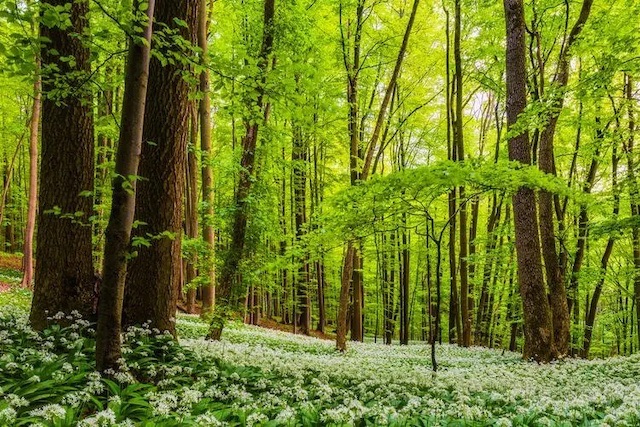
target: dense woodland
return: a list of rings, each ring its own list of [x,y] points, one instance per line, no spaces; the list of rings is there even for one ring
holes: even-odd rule
[[[3,180],[0,216],[4,252],[24,254],[22,287],[34,290],[29,322],[38,331],[49,326],[53,313],[75,311],[97,324],[97,368],[113,368],[120,357],[120,332],[126,327],[146,323],[175,335],[177,312],[197,313],[210,323],[209,338],[218,340],[227,322],[234,320],[334,338],[339,351],[349,348],[348,340],[407,344],[411,341],[490,347],[522,352],[525,358],[543,362],[569,357],[631,355],[640,347],[640,151],[638,147],[639,1],[515,0],[494,1],[262,0],[132,0],[1,0],[0,5],[0,145]]]

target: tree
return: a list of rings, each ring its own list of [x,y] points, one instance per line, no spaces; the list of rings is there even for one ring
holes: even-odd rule
[[[353,44],[353,61],[349,61],[345,38],[341,27],[343,60],[347,73],[348,86],[347,95],[349,106],[350,164],[351,185],[354,186],[367,180],[371,171],[374,154],[379,150],[384,150],[385,144],[378,146],[390,103],[403,63],[419,4],[419,0],[414,0],[412,9],[389,83],[386,87],[382,101],[380,105],[371,137],[366,148],[366,152],[361,171],[359,166],[361,149],[359,137],[360,133],[357,107],[358,75],[360,71],[360,46],[364,5],[364,1],[358,1],[356,13],[356,31]],[[354,299],[354,305],[360,309],[360,283],[351,284],[354,277],[354,269],[363,264],[360,259],[347,259],[346,257],[358,257],[358,250],[350,240],[344,253],[341,285],[336,344],[340,351],[346,351],[346,328],[348,301],[342,301],[342,298],[348,298],[350,286],[354,286],[358,294]],[[359,314],[357,318],[359,322],[361,318]],[[360,278],[360,273],[355,277]],[[361,331],[361,327],[356,330]],[[341,322],[345,322],[344,326]]]
[[[549,289],[554,329],[554,344],[560,356],[568,355],[570,330],[569,314],[570,308],[567,302],[567,296],[564,284],[564,275],[558,261],[558,255],[556,249],[554,219],[554,197],[550,192],[542,190],[539,196],[539,217],[540,235],[548,285]],[[564,91],[567,85],[569,77],[569,71],[570,51],[581,32],[590,13],[593,0],[584,0],[580,14],[561,50],[558,68],[553,80],[552,85],[559,95],[552,99],[553,109],[547,125],[540,134],[540,143],[539,166],[542,171],[551,174],[556,174],[554,154],[554,139],[558,118],[564,103]]]
[[[100,372],[110,369],[117,370],[121,352],[122,312],[128,259],[131,253],[130,243],[136,203],[136,184],[142,141],[150,57],[150,52],[155,0],[146,0],[146,15],[142,21],[137,24],[143,29],[141,34],[134,34],[129,42],[129,50],[126,67],[125,83],[120,136],[116,158],[115,173],[112,185],[112,197],[111,212],[106,232],[103,277],[100,292],[96,341],[96,367]],[[134,5],[135,21],[139,20],[142,13],[141,2],[137,0]]]
[[[24,274],[22,279],[21,286],[25,288],[31,288],[33,284],[34,263],[33,258],[34,245],[33,244],[36,221],[38,192],[38,151],[39,135],[42,101],[42,82],[40,72],[40,60],[38,56],[36,59],[36,76],[33,89],[34,95],[29,126],[29,189],[28,200],[27,219],[25,227],[23,267]]]
[[[89,0],[80,0],[72,2],[67,21],[58,22],[56,8],[66,5],[68,0],[46,0],[41,3],[40,35],[47,42],[41,51],[43,92],[42,115],[42,144],[37,243],[34,291],[30,320],[34,328],[41,329],[48,324],[47,318],[59,312],[69,313],[75,310],[86,318],[94,318],[96,299],[96,280],[92,259],[92,236],[90,219],[93,210],[92,201],[94,177],[94,153],[92,95],[87,80],[90,74],[90,51],[84,35],[88,32]]]
[[[264,0],[263,35],[261,47],[258,57],[258,75],[256,79],[256,88],[257,96],[252,106],[255,110],[260,112],[260,117],[247,117],[244,124],[245,128],[245,134],[242,140],[242,154],[240,162],[241,167],[234,199],[234,213],[231,228],[231,242],[220,275],[218,299],[232,307],[236,307],[239,296],[238,290],[234,283],[239,265],[243,255],[250,207],[249,201],[254,175],[255,159],[259,128],[261,123],[265,123],[269,113],[269,103],[265,96],[265,86],[267,82],[267,73],[270,67],[274,38],[275,0]]]
[[[204,206],[203,211],[203,237],[208,249],[207,257],[204,263],[207,284],[202,287],[202,299],[203,303],[202,312],[207,313],[213,310],[215,303],[215,236],[213,221],[215,200],[213,176],[213,169],[211,165],[212,150],[211,145],[211,128],[210,76],[208,64],[209,7],[208,0],[200,0],[198,15],[198,45],[201,50],[201,64],[203,68],[200,74],[200,85],[201,99],[199,105],[200,132],[202,159],[202,193]]]
[[[530,188],[521,187],[512,198],[514,216],[518,270],[518,280],[523,304],[525,341],[524,357],[533,359],[540,362],[548,362],[556,356],[553,341],[553,329],[550,308],[544,284],[536,210],[535,192]],[[509,159],[527,165],[531,164],[531,148],[526,125],[522,121],[527,102],[524,4],[522,0],[504,0],[506,23],[506,36],[507,121],[509,136]]]
[[[189,95],[191,88],[185,76],[190,70],[186,52],[178,48],[187,43],[188,47],[196,45],[198,0],[178,0],[158,2],[155,12],[156,32],[161,32],[164,42],[157,47],[169,45],[173,50],[159,52],[161,57],[154,55],[150,63],[148,88],[144,121],[143,140],[139,170],[140,179],[137,187],[135,220],[138,225],[134,233],[134,243],[137,253],[128,266],[123,317],[123,325],[139,325],[150,320],[155,328],[175,333],[175,316],[181,272],[181,233],[183,217],[184,175],[189,128],[190,106]]]

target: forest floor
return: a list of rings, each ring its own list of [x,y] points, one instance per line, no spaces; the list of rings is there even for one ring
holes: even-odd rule
[[[431,369],[429,347],[417,342],[404,346],[352,342],[344,355],[335,351],[333,342],[276,330],[238,324],[227,324],[221,341],[214,342],[203,339],[209,327],[196,316],[178,315],[179,343],[153,329],[134,328],[124,336],[122,369],[109,380],[94,372],[93,353],[95,347],[93,324],[70,316],[70,327],[50,329],[39,335],[28,327],[26,294],[13,290],[0,297],[0,426],[216,426],[375,426],[640,426],[640,355],[602,360],[569,360],[544,366],[523,361],[519,354],[480,348],[460,348],[448,345],[438,346],[437,353],[440,368],[436,374]]]
[[[20,279],[19,258],[0,255],[0,281],[8,286],[0,289],[0,426],[223,426],[316,426],[640,426],[640,355],[599,360],[568,360],[543,366],[521,360],[520,354],[481,348],[460,348],[448,345],[437,346],[438,372],[432,370],[428,345],[416,342],[406,346],[351,342],[346,354],[336,352],[330,334],[313,337],[292,334],[291,326],[263,318],[262,327],[234,324],[226,325],[221,342],[205,341],[208,326],[196,315],[178,315],[177,325],[180,343],[154,329],[133,329],[125,335],[122,369],[110,380],[94,372],[93,352],[95,346],[93,325],[81,319],[73,319],[70,327],[49,329],[40,335],[29,328],[27,318],[31,293],[18,287]]]

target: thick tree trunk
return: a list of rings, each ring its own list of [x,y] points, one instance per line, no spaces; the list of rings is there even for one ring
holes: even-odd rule
[[[58,312],[69,313],[75,309],[86,318],[94,318],[97,292],[92,256],[92,236],[90,218],[93,212],[94,157],[93,122],[90,88],[84,82],[90,72],[90,51],[82,36],[88,31],[89,0],[80,0],[72,3],[69,13],[71,27],[63,30],[57,27],[50,28],[42,23],[40,28],[41,36],[49,41],[43,48],[41,56],[44,70],[59,69],[59,73],[48,72],[43,75],[42,140],[38,226],[34,293],[30,317],[32,327],[42,330],[47,324],[47,317]],[[50,0],[43,2],[52,7],[64,7],[68,0]],[[69,57],[74,57],[76,61],[61,61]],[[66,88],[61,95],[57,89]]]
[[[130,41],[125,78],[125,87],[119,143],[116,158],[115,173],[112,185],[112,196],[111,213],[106,231],[103,277],[100,293],[97,332],[96,337],[96,367],[100,372],[108,369],[119,370],[118,361],[121,357],[121,326],[124,291],[127,269],[127,261],[130,255],[130,242],[136,202],[136,180],[129,177],[137,176],[140,159],[145,111],[145,104],[149,74],[150,49],[155,0],[147,0],[147,21],[139,24],[143,29],[145,43]],[[139,12],[140,4],[139,0],[134,5],[134,10]]]
[[[518,270],[518,279],[523,305],[525,340],[524,358],[533,358],[539,362],[548,362],[555,357],[551,312],[544,285],[536,209],[535,193],[532,189],[523,187],[519,189],[513,197],[513,204]],[[518,121],[525,109],[527,96],[526,88],[525,31],[524,8],[522,0],[504,0],[507,41],[506,51],[507,101],[507,114],[508,126],[512,133],[515,126],[523,126]],[[531,149],[527,131],[520,130],[519,134],[513,135],[509,141],[509,159],[526,165],[531,164],[530,153]]]
[[[178,62],[162,65],[159,59],[153,57],[150,64],[147,101],[144,122],[142,153],[139,168],[139,175],[145,179],[138,183],[135,219],[143,224],[134,231],[137,238],[148,239],[149,246],[137,246],[138,255],[129,263],[123,318],[124,325],[139,325],[151,320],[151,326],[175,334],[175,315],[181,276],[181,242],[186,152],[189,134],[190,103],[188,98],[190,90],[189,83],[182,77],[186,66]],[[198,0],[175,0],[170,2],[159,2],[156,9],[156,22],[179,31],[182,37],[195,44]],[[187,23],[186,27],[179,26],[175,21],[183,21]]]

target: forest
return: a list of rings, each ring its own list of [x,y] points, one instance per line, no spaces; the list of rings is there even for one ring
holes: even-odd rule
[[[640,426],[640,56],[640,0],[123,0],[0,0],[0,426]]]

